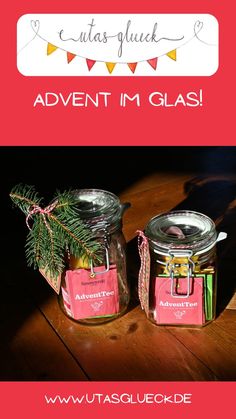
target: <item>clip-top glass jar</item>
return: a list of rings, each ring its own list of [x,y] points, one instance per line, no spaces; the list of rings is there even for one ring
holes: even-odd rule
[[[141,258],[141,265],[139,277],[139,294],[141,305],[149,319],[156,324],[161,325],[202,326],[214,320],[216,312],[216,277],[217,273],[216,262],[216,242],[225,238],[225,233],[217,234],[214,222],[206,215],[192,211],[174,211],[153,217],[148,223],[145,229],[145,235],[140,231],[139,244],[139,250]]]
[[[94,266],[93,263],[88,264],[87,260],[82,258],[77,259],[70,254],[68,258],[68,267],[62,280],[61,290],[59,298],[60,305],[63,311],[72,319],[84,324],[101,324],[112,320],[123,314],[126,310],[129,302],[129,289],[127,281],[126,264],[126,242],[122,230],[122,218],[124,211],[131,205],[127,203],[121,204],[117,196],[110,192],[98,189],[82,189],[76,191],[78,215],[92,232],[94,236],[102,246],[103,251],[102,262]]]

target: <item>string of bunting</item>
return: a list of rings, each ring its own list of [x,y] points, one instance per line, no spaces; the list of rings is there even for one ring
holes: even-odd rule
[[[60,48],[48,42],[47,45],[47,56],[51,55],[55,51],[62,48]],[[79,55],[71,53],[72,52],[62,50],[66,52],[67,63],[70,64],[76,57],[80,57]],[[117,63],[118,64],[122,64],[120,63],[112,62],[108,62],[104,61],[105,64],[110,75],[112,73]],[[155,71],[157,68],[158,57],[157,57],[146,60],[145,60]],[[175,61],[177,60],[177,56],[176,49],[174,49],[165,54],[163,54]],[[85,58],[88,70],[90,71],[98,60],[94,60],[86,58]],[[133,74],[135,71],[139,62],[131,62],[133,63],[128,62],[127,65]]]

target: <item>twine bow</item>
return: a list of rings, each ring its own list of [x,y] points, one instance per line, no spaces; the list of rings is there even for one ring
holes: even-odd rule
[[[29,224],[29,219],[32,218],[33,215],[38,214],[36,213],[42,214],[44,223],[51,235],[52,231],[47,221],[46,216],[46,215],[51,213],[58,203],[57,200],[51,204],[44,208],[42,208],[38,205],[33,205],[26,218],[26,224],[29,230],[31,230],[31,228]]]

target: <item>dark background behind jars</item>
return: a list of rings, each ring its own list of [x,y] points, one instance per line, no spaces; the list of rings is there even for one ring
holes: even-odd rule
[[[20,147],[1,147],[0,151],[1,183],[1,197],[5,201],[12,186],[20,182],[34,185],[42,195],[49,199],[57,188],[61,190],[72,188],[103,188],[118,193],[138,179],[149,173],[157,171],[163,172],[187,172],[203,174],[236,173],[236,147],[159,147],[112,147],[81,147]]]
[[[57,189],[61,191],[71,188],[99,188],[111,191],[118,194],[135,182],[150,173],[156,172],[177,173],[189,173],[197,175],[220,174],[236,174],[236,147],[196,147],[192,146],[186,147],[143,147],[136,146],[126,147],[101,147],[54,147],[21,147],[1,147],[0,154],[1,188],[1,208],[2,232],[4,236],[4,249],[7,249],[7,255],[12,245],[12,252],[16,252],[24,257],[24,246],[26,234],[24,215],[17,209],[13,207],[9,195],[11,188],[18,183],[23,183],[34,185],[41,196],[45,198],[45,206],[49,203]]]

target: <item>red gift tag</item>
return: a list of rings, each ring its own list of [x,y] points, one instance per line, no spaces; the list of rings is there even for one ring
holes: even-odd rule
[[[155,318],[157,323],[164,324],[189,324],[194,325],[203,324],[204,320],[203,303],[203,277],[198,277],[190,278],[190,295],[187,297],[181,297],[181,293],[184,296],[187,292],[187,278],[173,278],[174,282],[174,297],[171,293],[171,278],[167,277],[157,277],[155,287],[155,296],[156,300],[155,307]]]
[[[94,317],[109,316],[113,315],[119,312],[119,300],[118,285],[117,270],[115,265],[111,265],[108,272],[103,272],[91,278],[91,271],[86,269],[68,270],[65,277],[66,285],[66,302],[64,297],[64,304],[68,310],[69,307],[71,315],[74,319],[82,319]],[[104,266],[94,268],[94,272],[100,272],[105,270],[105,266]]]

